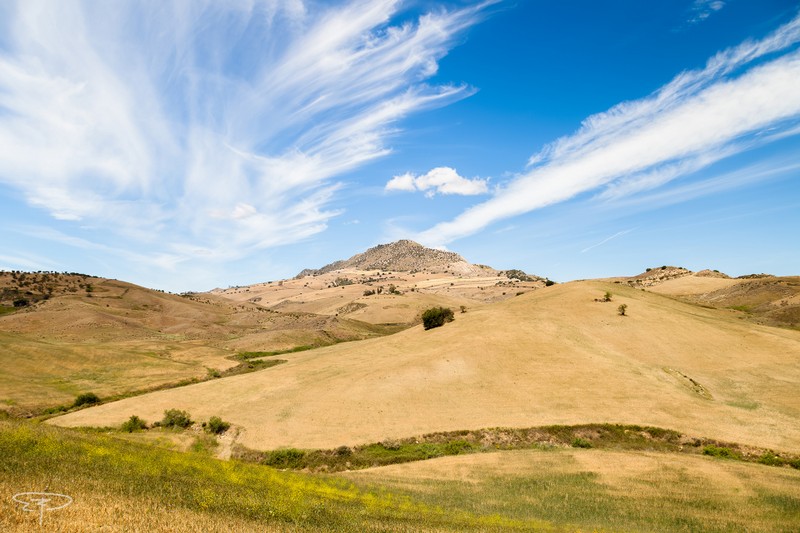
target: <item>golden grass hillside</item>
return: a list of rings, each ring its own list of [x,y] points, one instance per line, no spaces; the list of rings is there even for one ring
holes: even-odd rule
[[[740,313],[741,317],[760,324],[800,329],[800,277],[796,276],[779,277],[766,275],[734,279],[698,276],[697,274],[668,280],[649,288],[653,292],[675,296],[685,301],[722,309],[729,309]]]
[[[554,286],[455,316],[455,322],[426,332],[420,326],[390,336],[287,355],[288,363],[263,371],[145,395],[77,412],[51,421],[64,426],[117,426],[134,413],[150,421],[160,419],[165,408],[182,408],[201,419],[219,415],[241,428],[240,443],[252,448],[267,449],[285,446],[324,448],[416,435],[428,432],[499,426],[520,427],[591,422],[612,422],[654,425],[696,435],[796,452],[800,447],[800,332],[752,325],[722,311],[683,303],[667,297],[613,283],[586,281]],[[612,302],[598,302],[607,290],[613,293]],[[617,307],[626,303],[628,316],[619,316]]]
[[[121,281],[77,275],[37,273],[4,273],[0,277],[0,290],[9,303],[24,297],[29,305],[8,308],[0,317],[0,409],[24,414],[73,400],[80,393],[91,391],[101,396],[127,393],[192,378],[204,378],[214,371],[223,371],[239,364],[228,358],[238,351],[287,349],[303,345],[320,345],[381,335],[394,331],[344,317],[324,316],[306,313],[278,313],[247,303],[233,303],[225,299],[209,295],[182,296],[151,290]]]

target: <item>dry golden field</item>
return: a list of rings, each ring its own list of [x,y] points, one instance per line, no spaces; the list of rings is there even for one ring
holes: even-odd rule
[[[521,520],[540,519],[577,531],[742,531],[770,533],[795,531],[800,518],[800,471],[695,456],[633,451],[620,452],[593,450],[521,450],[448,457],[339,474],[347,479],[367,485],[376,484],[445,509],[468,509],[479,514],[499,513],[508,518]]]
[[[0,290],[19,295],[32,288],[31,305],[0,315],[0,409],[22,414],[71,401],[79,394],[91,391],[102,397],[139,391],[188,379],[205,379],[212,371],[224,371],[239,364],[229,358],[239,351],[288,349],[301,345],[320,345],[383,335],[397,330],[342,317],[318,315],[300,312],[277,313],[247,302],[237,303],[209,294],[182,296],[150,290],[117,280],[63,275],[38,275],[43,281],[32,283],[38,276],[29,273],[23,287],[13,287],[11,275],[0,275]],[[39,287],[46,291],[54,288],[53,295],[43,300]]]
[[[386,337],[280,356],[290,362],[259,372],[136,397],[76,412],[51,420],[55,424],[67,426],[118,425],[134,413],[150,421],[159,419],[166,408],[186,409],[198,418],[220,415],[240,429],[239,443],[254,449],[285,447],[324,448],[411,436],[433,431],[502,426],[516,427],[593,422],[612,422],[654,425],[696,435],[795,452],[800,451],[800,332],[754,325],[738,318],[738,312],[705,308],[619,284],[599,281],[582,281],[558,285],[457,314],[454,322],[427,332],[420,326]],[[598,302],[607,290],[613,293],[612,302]],[[617,314],[619,304],[627,304],[627,317]]]

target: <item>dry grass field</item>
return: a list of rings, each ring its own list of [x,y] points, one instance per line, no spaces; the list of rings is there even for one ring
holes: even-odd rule
[[[685,301],[722,309],[728,309],[738,313],[741,318],[759,324],[789,328],[800,330],[800,277],[794,276],[781,277],[769,276],[750,278],[731,279],[699,276],[693,275],[669,280],[648,289],[656,293],[674,296]]]
[[[20,288],[8,272],[0,276],[0,290],[11,300],[27,293],[31,304],[0,314],[0,409],[23,414],[71,401],[79,394],[90,391],[102,397],[139,391],[188,379],[204,379],[213,371],[223,371],[237,365],[230,357],[240,351],[279,350],[305,345],[322,345],[383,335],[398,330],[346,318],[297,312],[285,313],[273,312],[250,303],[233,303],[229,300],[211,295],[182,296],[154,291],[121,281],[72,275],[28,274]]]
[[[387,337],[337,345],[283,356],[289,363],[258,372],[140,396],[76,412],[50,421],[63,426],[117,426],[134,413],[148,420],[158,420],[166,408],[183,408],[201,420],[218,414],[240,429],[239,443],[254,449],[270,449],[279,447],[324,448],[412,436],[428,432],[499,426],[517,427],[592,422],[615,422],[660,426],[691,434],[794,452],[800,451],[800,332],[755,325],[737,318],[736,313],[687,304],[665,296],[609,282],[585,281],[552,286],[502,302],[457,313],[455,322],[427,332],[418,326]],[[612,302],[598,302],[607,290],[613,293]],[[619,304],[627,304],[627,317],[617,314]]]
[[[377,484],[443,509],[468,509],[479,514],[499,513],[508,518],[522,520],[544,520],[573,531],[699,531],[724,533],[735,531],[774,533],[795,531],[800,521],[800,471],[701,457],[687,457],[661,453],[584,450],[529,451],[525,450],[450,457],[339,474],[347,479],[369,486]]]

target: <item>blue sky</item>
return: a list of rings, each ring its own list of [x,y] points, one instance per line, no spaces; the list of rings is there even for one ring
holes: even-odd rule
[[[97,2],[23,0],[0,5],[0,269],[79,271],[173,291],[198,290],[284,278],[402,237],[457,251],[473,262],[523,270],[559,280],[634,274],[662,263],[732,273],[800,274],[800,22],[797,2],[770,0],[431,2],[265,0],[261,1]]]

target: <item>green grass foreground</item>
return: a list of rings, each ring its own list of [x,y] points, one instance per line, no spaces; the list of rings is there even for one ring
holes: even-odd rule
[[[29,491],[45,491],[67,494],[74,498],[73,506],[45,515],[47,530],[86,531],[104,528],[115,531],[308,531],[370,531],[553,530],[548,524],[535,520],[510,520],[497,515],[481,516],[465,511],[446,511],[388,491],[356,488],[351,482],[326,476],[281,472],[268,467],[231,461],[219,461],[200,454],[174,452],[120,440],[109,435],[85,433],[16,420],[0,420],[0,531],[26,531],[37,525],[35,513],[26,513],[10,499],[14,493]]]

